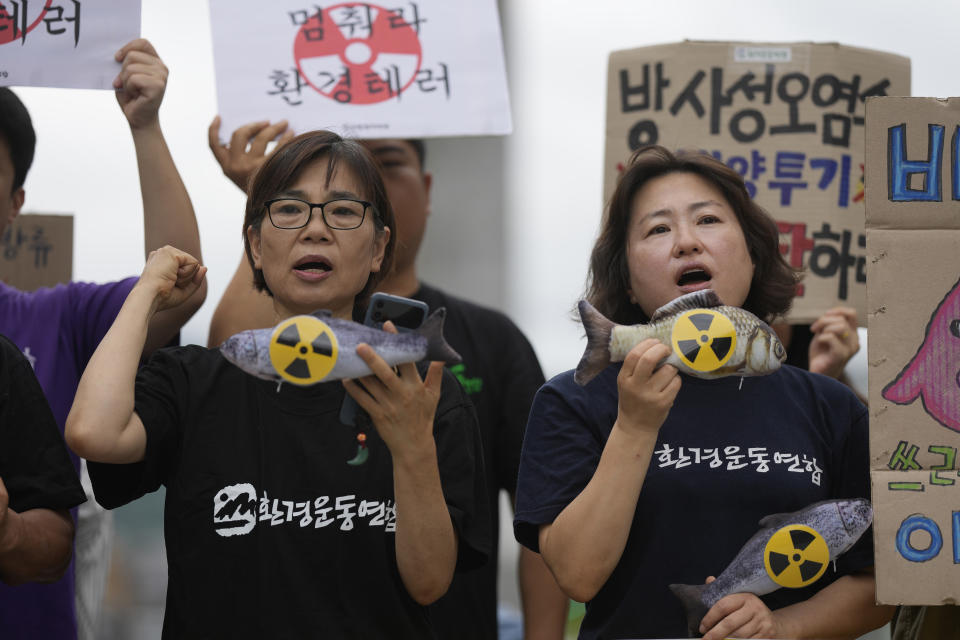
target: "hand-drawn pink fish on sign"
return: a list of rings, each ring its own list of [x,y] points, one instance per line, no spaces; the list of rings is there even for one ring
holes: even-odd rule
[[[888,400],[901,405],[910,404],[920,395],[925,410],[931,417],[952,430],[960,432],[960,282],[958,282],[945,297],[934,312],[925,332],[925,338],[917,353],[894,380],[883,389],[882,396]]]

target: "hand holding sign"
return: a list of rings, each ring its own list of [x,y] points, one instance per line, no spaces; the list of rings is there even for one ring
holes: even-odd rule
[[[146,39],[138,38],[128,43],[115,54],[115,59],[123,64],[121,70],[113,82],[117,100],[132,129],[138,129],[159,124],[158,113],[165,91],[169,72],[150,42]]]
[[[857,331],[857,310],[850,307],[836,307],[827,311],[810,326],[813,337],[809,347],[809,370],[839,379],[847,363],[860,349],[859,338]]]
[[[266,120],[247,124],[240,127],[233,132],[228,145],[220,144],[220,133],[221,117],[216,116],[208,129],[208,140],[210,148],[226,176],[242,190],[246,191],[247,184],[250,178],[271,153],[267,153],[267,147],[270,142],[276,140],[278,146],[295,136],[293,130],[289,128],[286,119],[272,124]]]

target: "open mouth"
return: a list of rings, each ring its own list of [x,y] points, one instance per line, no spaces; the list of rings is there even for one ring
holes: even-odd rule
[[[680,286],[684,286],[693,284],[697,284],[709,281],[711,278],[709,274],[702,269],[692,269],[682,273],[676,283]]]
[[[309,273],[315,273],[313,274],[328,272],[332,270],[332,268],[328,263],[321,261],[311,260],[297,264],[294,268],[299,271]]]

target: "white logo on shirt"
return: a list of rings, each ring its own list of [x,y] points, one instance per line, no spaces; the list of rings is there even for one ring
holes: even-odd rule
[[[214,525],[218,534],[225,537],[246,534],[254,529],[256,522],[257,497],[255,488],[250,483],[241,483],[224,487],[214,496]]]

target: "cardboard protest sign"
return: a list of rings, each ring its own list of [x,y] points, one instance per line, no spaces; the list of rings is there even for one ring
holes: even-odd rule
[[[72,277],[73,215],[20,214],[5,230],[0,240],[0,281],[22,290],[31,291],[41,287],[51,287],[59,283],[69,282]]]
[[[357,138],[507,134],[511,129],[505,70],[496,3],[492,0],[453,2],[434,0],[318,4],[294,0],[282,0],[265,4],[251,0],[210,0],[219,111],[222,118],[221,135],[226,138],[238,127],[253,121],[286,119],[296,133],[324,127]]]
[[[866,219],[868,260],[869,380],[871,448],[877,587],[878,601],[888,604],[940,604],[960,601],[960,476],[958,470],[960,439],[960,244],[960,98],[870,98],[866,106]]]
[[[792,266],[805,268],[806,273],[789,319],[795,323],[811,322],[831,307],[841,304],[857,308],[865,323],[866,250],[863,217],[863,180],[864,100],[871,95],[910,95],[910,60],[897,55],[836,44],[790,43],[685,42],[613,52],[609,58],[604,193],[605,202],[612,193],[619,174],[632,151],[645,144],[659,144],[670,149],[691,148],[709,152],[742,175],[753,198],[777,219],[781,234],[781,250]]]
[[[140,1],[129,0],[0,0],[0,86],[32,86],[98,89],[112,89],[112,81],[120,70],[113,56],[122,46],[140,35]]]

